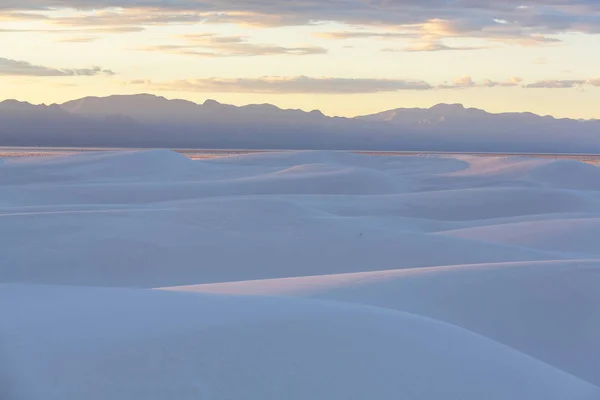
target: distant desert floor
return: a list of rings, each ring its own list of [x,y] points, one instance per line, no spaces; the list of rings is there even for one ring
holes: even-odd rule
[[[14,400],[188,400],[195,399],[298,400],[482,400],[599,400],[600,390],[600,173],[595,156],[426,154],[307,151],[263,152],[174,151],[164,150],[114,151],[3,149],[0,166],[0,398]]]
[[[558,159],[575,160],[596,165],[600,165],[600,154],[596,155],[592,154],[545,154],[541,153],[523,154],[497,153],[457,153],[449,152],[445,153],[421,151],[354,151],[350,153],[377,156],[384,156],[388,157],[397,156],[422,156],[427,155],[450,156],[473,155],[483,157],[504,157],[513,156]],[[268,151],[255,150],[251,151],[247,150],[215,150],[209,151],[187,150],[176,150],[180,153],[192,159],[201,159],[223,157],[234,155],[255,154]],[[0,150],[0,158],[2,153]],[[269,152],[275,152],[272,150]]]
[[[564,159],[568,159],[580,161],[596,165],[600,165],[600,154],[558,154],[536,153],[527,154],[495,153],[459,153],[449,152],[445,153],[421,151],[353,151],[351,153],[378,156],[407,156],[430,155],[444,155],[448,156],[457,155],[475,155],[483,157],[496,157],[521,156],[541,158]],[[21,147],[0,147],[0,158],[45,156],[61,156],[77,154],[84,152],[113,151],[131,151],[131,149],[119,148],[120,149],[72,148],[43,148]],[[273,152],[294,152],[291,150],[284,150],[280,151],[274,150],[247,150],[243,149],[239,150],[232,149],[228,150],[222,149],[209,150],[193,149],[175,149],[174,151],[184,155],[194,160],[198,160],[225,157],[236,155],[255,154]],[[146,149],[134,149],[138,151],[148,150]]]

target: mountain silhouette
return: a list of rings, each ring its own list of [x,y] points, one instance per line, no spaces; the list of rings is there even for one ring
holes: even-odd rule
[[[145,147],[191,148],[306,149],[409,151],[595,153],[600,151],[600,120],[559,119],[528,113],[505,113],[495,114],[474,108],[466,108],[460,104],[439,104],[429,108],[399,108],[354,118],[329,117],[317,110],[309,111],[283,109],[269,104],[257,104],[238,107],[208,100],[201,104],[179,99],[172,100],[149,94],[87,97],[62,104],[38,105],[10,100],[0,102],[0,146]]]

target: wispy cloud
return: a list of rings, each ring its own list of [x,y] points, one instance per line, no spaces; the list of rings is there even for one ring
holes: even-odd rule
[[[394,52],[427,52],[450,51],[465,51],[485,49],[489,47],[479,46],[480,47],[472,46],[450,46],[446,45],[439,41],[433,41],[427,42],[417,43],[413,45],[406,47],[398,49],[394,48],[385,48],[381,51]]]
[[[68,37],[66,38],[61,38],[57,40],[58,42],[67,43],[87,43],[95,41],[99,39],[99,37]]]
[[[131,85],[148,85],[152,84],[152,80],[136,79],[127,82],[124,84]]]
[[[0,12],[0,21],[35,21],[44,20],[48,18],[47,16],[41,14],[28,12],[18,12],[11,11],[7,12]]]
[[[454,79],[451,84],[446,83],[436,86],[437,89],[461,89],[470,88],[478,86],[476,82],[469,76],[465,75],[466,76],[459,77]]]
[[[0,29],[0,33],[17,33],[30,34],[34,33],[55,34],[66,34],[64,33],[73,34],[111,34],[132,33],[144,31],[146,29],[142,27],[114,26],[115,27],[95,28],[77,28],[63,29],[59,28],[47,29]]]
[[[499,20],[490,21],[474,19],[443,19],[438,18],[428,20],[420,25],[421,33],[431,38],[470,38],[483,39],[496,42],[501,42],[509,44],[517,44],[527,46],[547,44],[560,43],[560,39],[550,36],[553,32],[550,30],[539,31],[531,26],[525,26],[515,23],[500,22]]]
[[[540,33],[528,27],[522,27],[518,25],[498,22],[491,20],[486,22],[477,20],[459,19],[448,19],[432,18],[413,24],[399,25],[382,30],[361,31],[363,30],[316,33],[321,38],[337,40],[360,39],[364,38],[385,40],[394,39],[411,39],[415,43],[405,48],[393,48],[392,51],[433,51],[456,50],[475,50],[489,48],[485,46],[449,46],[442,43],[442,39],[477,39],[503,43],[530,46],[561,43],[560,39],[548,36],[551,32]]]
[[[467,74],[456,78],[449,82],[434,84],[421,80],[398,79],[357,78],[309,77],[305,76],[285,77],[270,76],[257,78],[242,78],[234,79],[213,77],[165,82],[156,82],[141,79],[123,82],[127,85],[146,85],[156,90],[223,93],[231,92],[248,93],[284,94],[356,94],[407,91],[450,90],[464,90],[476,88],[487,89],[501,87],[506,88],[543,89],[572,88],[585,85],[600,86],[600,78],[581,80],[550,80],[524,84],[521,77],[512,77],[505,80],[496,80],[486,79],[477,81]]]
[[[341,31],[337,32],[325,32],[315,33],[314,36],[326,39],[338,40],[353,39],[370,39],[374,38],[385,39],[412,38],[417,38],[418,36],[417,32],[405,32],[375,31]]]
[[[327,52],[326,48],[315,46],[304,46],[292,47],[264,44],[258,44],[249,42],[246,38],[239,36],[219,36],[211,34],[198,34],[194,35],[185,35],[179,38],[181,43],[177,44],[154,45],[141,48],[140,50],[164,52],[205,57],[245,57],[275,55],[290,55],[303,56],[308,55],[323,54]]]
[[[522,78],[518,77],[511,77],[509,80],[500,82],[492,80],[487,79],[483,81],[483,86],[490,87],[494,87],[498,86],[501,87],[512,87],[519,86],[523,80]]]
[[[596,78],[594,78],[587,80],[587,84],[594,86],[600,87],[600,77]]]
[[[509,87],[519,87],[523,81],[523,79],[519,77],[512,77],[506,80],[501,81],[497,81],[489,79],[484,79],[483,81],[477,82],[470,76],[466,75],[461,77],[456,78],[450,83],[444,83],[436,86],[437,89],[456,89],[479,88]]]
[[[81,69],[64,69],[35,65],[25,61],[21,61],[4,58],[0,58],[0,75],[7,76],[32,76],[49,77],[82,76],[109,75],[114,75],[113,71],[97,67]]]
[[[585,85],[600,86],[600,78],[594,78],[585,80],[581,79],[569,80],[548,80],[538,81],[524,86],[525,88],[544,89],[565,89],[579,87]]]
[[[423,81],[384,79],[356,79],[323,77],[317,78],[299,76],[297,77],[272,77],[233,79],[211,78],[191,80],[187,80],[156,84],[154,86],[163,90],[203,92],[238,92],[279,94],[284,93],[344,94],[373,93],[382,92],[405,91],[405,90],[414,91],[428,90],[432,88],[429,84]]]

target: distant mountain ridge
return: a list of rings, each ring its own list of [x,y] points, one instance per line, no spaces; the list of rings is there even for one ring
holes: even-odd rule
[[[549,115],[545,116],[541,116],[530,112],[508,112],[495,114],[476,108],[466,108],[461,104],[445,104],[441,103],[429,108],[401,108],[389,110],[374,114],[356,117],[358,119],[369,121],[383,121],[395,123],[435,124],[445,122],[449,119],[457,119],[462,118],[479,119],[488,117],[503,118],[517,118],[524,122],[528,118],[533,122],[534,120],[555,121],[577,121],[594,122],[594,120],[578,120],[566,118],[562,118],[558,119]]]
[[[169,100],[163,97],[146,94],[139,95],[126,96],[118,95],[101,98],[97,97],[88,97],[72,101],[59,105],[63,109],[71,113],[79,115],[91,116],[121,115],[135,118],[141,122],[148,121],[171,121],[177,118],[181,121],[197,121],[203,119],[214,119],[236,116],[252,117],[289,118],[296,116],[325,117],[320,111],[306,112],[299,110],[284,110],[270,104],[254,104],[239,107],[220,103],[214,100],[206,100],[202,105],[185,100]]]
[[[163,97],[147,94],[100,97],[87,97],[61,104],[38,105],[10,100],[0,102],[0,146],[69,146],[219,148],[319,149],[452,151],[533,152],[557,152],[600,153],[600,120],[559,119],[528,113],[509,113],[495,114],[474,108],[466,108],[460,104],[439,104],[427,109],[417,108],[399,108],[354,118],[328,117],[319,111],[285,110],[269,104],[256,104],[238,107],[209,100],[199,104],[184,100],[169,100]]]

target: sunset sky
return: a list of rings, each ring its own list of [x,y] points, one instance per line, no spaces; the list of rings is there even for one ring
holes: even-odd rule
[[[523,111],[578,118],[600,118],[600,1],[592,0],[230,0],[4,0],[0,2],[0,99],[12,98],[38,103],[54,103],[92,95],[149,93],[201,102],[208,98],[231,104],[270,103],[286,108],[319,109],[329,115],[355,116],[400,107],[426,107],[443,102],[460,103],[494,112]]]

